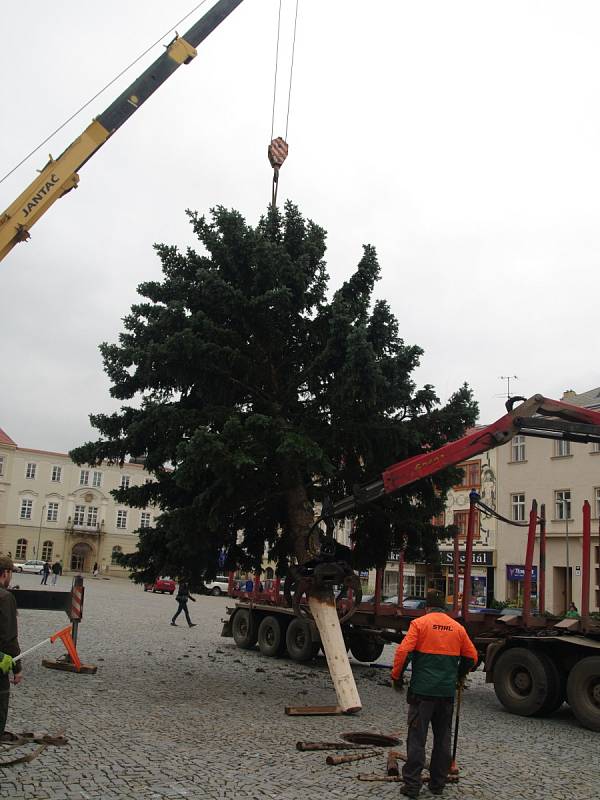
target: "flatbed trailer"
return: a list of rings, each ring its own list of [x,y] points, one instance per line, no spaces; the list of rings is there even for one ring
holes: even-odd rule
[[[475,611],[471,606],[471,566],[478,508],[493,514],[497,513],[483,504],[476,492],[471,492],[464,558],[464,589],[461,603],[456,591],[448,614],[462,624],[477,647],[480,662],[502,705],[512,713],[528,716],[549,715],[567,701],[582,726],[600,732],[600,618],[590,612],[591,560],[591,509],[587,499],[583,505],[582,546],[581,615],[574,618],[559,618],[546,613],[545,587],[546,545],[546,511],[533,500],[528,523],[504,522],[528,526],[524,573],[524,609],[515,612]],[[237,599],[224,625],[223,635],[232,636],[240,648],[258,647],[265,656],[287,655],[296,661],[309,661],[321,648],[319,631],[311,613],[313,591],[317,595],[328,582],[332,606],[334,586],[343,587],[335,602],[343,637],[339,639],[338,661],[345,645],[357,660],[369,663],[378,659],[386,642],[400,642],[412,619],[427,612],[403,608],[403,557],[399,560],[398,605],[381,603],[382,569],[377,570],[374,602],[362,603],[361,585],[347,563],[331,563],[333,556],[291,569],[282,594],[279,578],[268,591],[261,591],[260,575],[255,575],[252,592],[235,591],[231,573],[228,593]],[[363,506],[429,475],[507,442],[516,434],[581,442],[600,442],[600,413],[535,395],[513,410],[515,398],[507,400],[507,414],[494,423],[463,438],[391,466],[379,478],[355,489],[352,495],[334,503],[322,518],[328,525],[328,551],[332,553],[332,518],[350,516]],[[538,609],[533,611],[531,588],[536,544],[538,548]],[[453,575],[459,576],[461,562],[459,534],[456,530],[454,541]],[[319,588],[319,569],[324,577]]]

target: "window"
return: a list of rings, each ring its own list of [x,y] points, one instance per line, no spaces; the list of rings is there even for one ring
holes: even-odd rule
[[[22,499],[21,502],[20,515],[20,519],[30,520],[32,516],[33,501],[30,499]]]
[[[89,506],[87,510],[87,526],[91,527],[95,527],[97,524],[98,508],[96,507]]]
[[[15,559],[27,559],[27,543],[28,545],[27,539],[21,538],[17,540],[16,551]]]
[[[431,520],[432,525],[441,527],[445,526],[445,511],[442,511],[442,512],[432,518],[432,522]]]
[[[117,510],[117,518],[116,527],[119,529],[126,529],[127,525],[127,516],[128,512],[125,510]]]
[[[51,481],[54,482],[60,482],[61,480],[62,471],[62,467],[55,464],[52,468],[51,477]]]
[[[25,477],[27,478],[25,479],[35,479],[36,474],[37,464],[30,461],[27,465]]]
[[[150,525],[150,513],[148,512],[142,512],[140,516],[140,527],[143,528],[148,528]]]
[[[76,505],[74,512],[74,517],[73,521],[74,525],[84,525],[85,515],[85,506],[81,505]]]
[[[4,464],[5,460],[4,456],[0,456],[0,476],[3,476],[4,474]]]
[[[566,440],[556,440],[554,444],[554,453],[555,457],[563,457],[571,455],[571,442]]]
[[[118,565],[118,558],[122,553],[122,548],[119,546],[115,546],[112,548],[111,563],[113,565]]]
[[[412,596],[425,597],[425,575],[416,575],[414,576],[404,576],[404,596]]]
[[[89,470],[85,470],[83,469],[81,470],[80,471],[80,478],[79,482],[81,486],[88,486],[89,484],[89,477],[90,473]]]
[[[595,488],[595,517],[599,519],[600,519],[600,488]]]
[[[520,462],[525,461],[525,437],[522,435],[518,435],[513,438],[511,448],[511,462]]]
[[[453,523],[459,530],[458,534],[459,540],[463,542],[466,541],[468,529],[468,525],[469,511],[459,511],[454,513],[453,518]],[[480,539],[480,526],[479,511],[475,511],[474,541]]]
[[[517,521],[525,521],[525,494],[511,494],[511,500],[512,520]]]
[[[51,561],[53,553],[53,542],[49,540],[43,542],[42,549],[42,553],[41,558],[45,561]]]
[[[560,520],[571,519],[571,490],[559,490],[555,492],[555,519]]]
[[[463,476],[459,485],[458,483],[458,488],[466,489],[465,488],[471,489],[480,487],[481,483],[481,465],[479,460],[462,463],[458,465],[463,471]]]
[[[128,489],[130,484],[130,476],[126,475],[122,475],[121,477],[120,484],[120,488],[123,489]]]
[[[47,508],[47,522],[56,522],[58,518],[58,512],[59,506],[58,502],[49,502]]]
[[[98,471],[94,471],[93,473],[92,480],[92,486],[96,488],[97,488],[101,487],[102,483],[102,472]]]

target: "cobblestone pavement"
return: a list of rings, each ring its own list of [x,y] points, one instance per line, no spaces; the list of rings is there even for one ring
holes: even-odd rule
[[[342,798],[381,800],[401,797],[398,784],[358,782],[357,773],[384,769],[384,757],[336,767],[325,766],[326,753],[300,753],[294,748],[297,740],[330,740],[347,731],[366,730],[388,733],[398,730],[405,741],[406,700],[390,688],[386,670],[355,664],[355,673],[364,708],[358,717],[286,718],[284,705],[330,704],[336,701],[323,658],[311,666],[262,657],[258,652],[237,650],[231,639],[220,638],[221,623],[228,601],[223,598],[199,597],[189,610],[198,627],[168,625],[176,606],[173,597],[148,593],[124,580],[86,580],[84,617],[79,636],[79,651],[84,662],[99,665],[96,676],[76,675],[43,669],[39,650],[25,662],[25,682],[12,693],[8,728],[13,731],[65,731],[71,743],[66,748],[48,747],[33,763],[0,769],[1,796],[13,799],[80,800],[84,798],[124,798],[158,800],[165,798],[271,800]],[[469,800],[562,800],[590,800],[598,798],[600,736],[579,727],[566,705],[550,720],[518,718],[504,712],[481,673],[473,675],[464,697],[459,744],[460,785],[446,788],[445,797]],[[21,645],[24,650],[66,623],[63,613],[24,611],[20,615]],[[15,576],[23,589],[37,584],[36,576]],[[43,654],[48,657],[60,656],[62,645],[58,642]],[[387,647],[379,663],[391,663],[393,647]],[[0,761],[23,751],[0,751]],[[64,576],[58,588],[70,589],[70,579]],[[422,798],[433,796],[424,787]]]

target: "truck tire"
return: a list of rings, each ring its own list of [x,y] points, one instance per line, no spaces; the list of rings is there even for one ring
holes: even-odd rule
[[[320,643],[312,641],[310,626],[306,621],[295,617],[290,623],[286,632],[286,645],[288,653],[291,659],[300,662],[308,661],[315,657],[320,647]]]
[[[583,659],[573,667],[569,674],[567,684],[567,695],[569,704],[576,718],[583,727],[593,731],[600,731],[600,656],[591,656]]]
[[[506,650],[499,656],[494,667],[494,690],[499,701],[509,712],[524,716],[543,715],[556,702],[560,684],[558,670],[553,662],[543,653],[534,651],[521,647],[515,647]]]
[[[359,661],[369,663],[375,661],[381,656],[385,644],[374,637],[360,633],[353,635],[350,639],[350,650],[355,659]]]
[[[257,627],[254,615],[248,609],[238,609],[233,616],[232,625],[232,636],[237,646],[243,649],[251,649],[257,643]]]
[[[263,618],[258,629],[258,646],[261,653],[266,656],[271,657],[280,656],[285,649],[285,632],[280,620],[276,617],[270,615]]]

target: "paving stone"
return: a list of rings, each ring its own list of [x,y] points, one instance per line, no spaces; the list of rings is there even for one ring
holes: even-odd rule
[[[168,625],[176,603],[168,596],[150,594],[124,580],[106,581],[86,580],[84,615],[79,631],[79,649],[83,662],[99,665],[95,677],[42,669],[39,651],[25,662],[25,681],[12,693],[8,729],[16,731],[36,729],[54,733],[63,728],[71,743],[67,748],[47,748],[34,762],[0,770],[1,795],[14,800],[160,800],[237,800],[241,797],[260,800],[389,800],[399,798],[399,784],[358,782],[358,772],[384,771],[384,758],[337,767],[326,766],[324,753],[300,753],[294,748],[297,740],[329,740],[351,730],[396,731],[405,742],[407,701],[387,686],[388,672],[353,663],[364,710],[356,717],[285,717],[284,706],[291,703],[330,704],[336,701],[323,658],[305,666],[282,659],[265,659],[256,651],[238,650],[231,640],[219,637],[228,599],[199,596],[191,609],[196,628]],[[551,720],[523,718],[506,714],[480,672],[471,677],[463,702],[458,754],[461,776],[460,786],[448,786],[444,796],[451,800],[590,800],[597,797],[598,735],[580,728],[566,705]],[[29,647],[65,625],[65,615],[54,612],[22,611],[19,616],[21,647]],[[37,588],[35,576],[18,576],[22,588]],[[60,642],[44,651],[44,658],[62,655]],[[387,645],[379,663],[391,664],[394,648]]]

